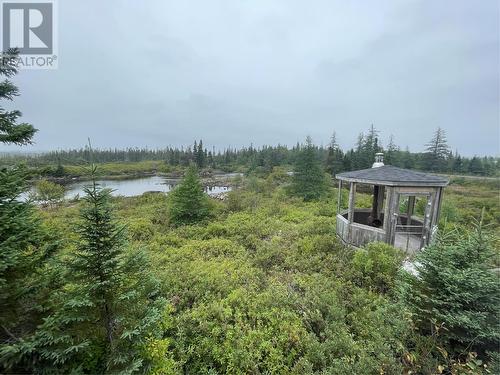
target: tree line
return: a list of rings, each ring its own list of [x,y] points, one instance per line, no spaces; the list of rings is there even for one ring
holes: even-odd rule
[[[385,163],[399,167],[439,173],[460,174],[468,174],[482,176],[497,176],[499,171],[499,157],[483,156],[464,157],[457,152],[452,152],[443,129],[437,129],[425,147],[424,152],[410,152],[408,148],[403,149],[397,145],[392,134],[384,147],[380,141],[379,131],[372,125],[366,133],[359,134],[356,144],[353,148],[344,151],[339,145],[336,132],[334,132],[327,146],[314,146],[314,151],[318,159],[322,160],[324,169],[330,174],[371,167],[376,152],[384,152]],[[93,149],[93,157],[96,162],[123,162],[162,161],[172,166],[189,166],[192,162],[200,169],[207,168],[231,171],[243,167],[250,171],[257,170],[271,171],[273,167],[291,165],[295,164],[301,152],[301,146],[298,142],[293,148],[284,145],[255,147],[252,145],[238,149],[234,148],[227,148],[223,150],[207,149],[202,139],[187,147],[169,147],[162,149],[134,148],[120,149]],[[35,155],[22,156],[31,166],[40,166],[51,164],[59,166],[53,173],[63,174],[62,164],[84,164],[90,160],[90,149],[86,148],[54,151]],[[20,156],[3,156],[3,162],[11,158],[13,162]]]

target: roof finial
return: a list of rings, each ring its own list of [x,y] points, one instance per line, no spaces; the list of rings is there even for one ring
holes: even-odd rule
[[[384,166],[383,157],[383,153],[380,152],[375,154],[375,161],[372,166],[372,168],[376,168],[379,167]]]

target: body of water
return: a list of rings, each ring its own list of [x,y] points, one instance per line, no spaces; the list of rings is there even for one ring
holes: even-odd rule
[[[146,192],[160,192],[169,193],[182,179],[175,179],[158,176],[152,176],[150,177],[122,180],[98,180],[97,183],[102,187],[113,189],[112,195],[117,196],[123,196],[128,197],[141,195]],[[91,185],[91,181],[78,181],[80,182],[71,183],[66,185],[65,199],[73,199],[78,196],[82,197],[84,194],[83,187]],[[228,186],[217,185],[213,186],[207,186],[204,188],[206,193],[210,195],[215,195],[220,193],[227,192],[232,189]]]

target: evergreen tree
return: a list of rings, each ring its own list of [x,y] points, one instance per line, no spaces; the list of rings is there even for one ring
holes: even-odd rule
[[[407,146],[404,152],[401,153],[401,165],[402,167],[407,169],[411,169],[415,168],[415,160],[412,156],[408,147],[409,146]]]
[[[46,260],[55,248],[47,240],[46,235],[42,230],[32,205],[24,201],[19,196],[28,189],[28,174],[26,168],[22,166],[17,166],[10,168],[0,168],[0,329],[0,373],[5,365],[2,359],[4,351],[10,344],[24,339],[26,335],[30,334],[38,322],[39,316],[40,298],[45,298],[39,294],[43,284],[41,281]],[[18,110],[8,111],[0,107],[0,143],[23,145],[31,143],[32,138],[36,131],[30,124],[16,122],[21,114]],[[17,73],[15,63],[17,54],[17,50],[10,50],[1,54],[0,75],[10,78]],[[7,79],[0,83],[0,99],[12,101],[15,96],[19,95],[18,89]]]
[[[469,161],[468,171],[469,173],[477,175],[483,174],[484,171],[481,159],[479,157],[475,156]]]
[[[169,194],[169,199],[170,203],[169,212],[170,219],[172,224],[176,225],[193,224],[201,221],[207,218],[210,214],[210,203],[207,196],[204,192],[201,182],[198,176],[198,172],[195,166],[191,165],[187,170],[182,182]]]
[[[487,349],[496,350],[500,343],[500,329],[498,325],[498,313],[500,309],[500,295],[497,275],[491,270],[494,253],[489,236],[485,234],[481,224],[477,224],[472,234],[456,231],[443,235],[418,255],[415,263],[417,276],[406,274],[402,297],[414,315],[415,320],[424,333],[433,333],[437,327],[443,327],[439,332],[439,338],[449,352],[458,353],[465,351],[478,351],[484,353]]]
[[[327,156],[325,162],[325,169],[327,173],[334,175],[335,173],[333,164],[334,164],[335,153],[333,148],[330,146],[328,147]]]
[[[306,201],[317,200],[327,192],[328,184],[316,154],[315,148],[310,137],[307,136],[306,143],[302,148],[295,163],[294,172],[291,188],[292,194],[301,197]]]
[[[66,173],[64,167],[59,162],[53,174],[54,177],[64,177]]]
[[[443,170],[448,156],[450,152],[447,142],[446,138],[445,131],[439,127],[435,132],[433,137],[430,142],[426,146],[425,156],[424,163],[424,168],[428,170],[435,171],[441,171]]]
[[[0,143],[23,145],[30,144],[35,133],[36,129],[30,124],[17,122],[22,113],[18,110],[8,111],[0,106]],[[0,75],[9,78],[17,74],[16,64],[18,51],[14,49],[10,49],[0,55],[2,64],[0,64]],[[6,79],[0,83],[0,100],[7,100],[12,101],[19,93],[18,89],[10,80]]]
[[[343,169],[343,160],[344,158],[343,153],[338,144],[335,131],[332,135],[330,143],[327,150],[327,156],[325,162],[327,172],[333,175],[340,173]]]
[[[210,165],[212,169],[215,169],[217,167],[216,162],[216,158],[215,160],[216,153],[214,145],[212,148],[211,163]]]
[[[389,165],[399,165],[398,155],[399,153],[399,147],[395,144],[393,135],[390,135],[388,144],[384,155],[385,163]]]
[[[482,159],[483,167],[483,174],[489,176],[493,176],[498,173],[497,168],[499,167],[498,166],[494,158],[490,157],[485,157]]]
[[[201,169],[205,166],[205,162],[206,158],[205,155],[205,151],[203,148],[203,143],[201,139],[198,144],[198,146],[196,146],[196,142],[195,140],[194,150],[195,158],[195,162],[198,168]]]
[[[144,254],[139,252],[127,253],[123,226],[115,221],[110,203],[110,190],[99,187],[93,178],[92,186],[85,188],[84,205],[80,212],[80,224],[76,227],[79,238],[76,251],[68,257],[68,271],[65,276],[66,285],[52,296],[51,313],[32,336],[22,341],[16,342],[0,351],[1,359],[7,363],[20,362],[41,372],[64,373],[130,373],[148,367],[142,356],[149,339],[159,338],[159,326],[164,318],[166,305],[164,300],[156,297],[158,287],[148,272],[149,265]],[[96,170],[92,167],[93,176]]]
[[[189,166],[189,165],[193,160],[193,153],[190,147],[189,147],[185,150],[181,149],[180,154],[180,165],[185,166]]]
[[[365,137],[361,152],[362,152],[363,168],[369,168],[373,163],[375,158],[375,154],[381,151],[381,147],[379,147],[378,142],[378,136],[379,132],[376,129],[372,123],[367,136]]]
[[[461,173],[463,170],[463,166],[462,157],[461,159],[460,155],[457,155],[453,163],[452,171],[455,173]]]
[[[44,246],[45,236],[41,229],[39,221],[32,205],[20,199],[20,195],[27,190],[27,174],[25,168],[21,167],[0,169],[0,307],[0,340],[1,346],[23,339],[25,335],[30,333],[38,319],[37,310],[39,306],[36,301],[39,284],[36,280],[41,277],[40,273],[44,266],[43,262],[50,254],[50,247]],[[2,363],[0,353],[0,364]]]
[[[354,169],[361,169],[370,168],[374,161],[375,154],[382,151],[382,149],[379,145],[378,140],[378,131],[372,124],[367,135],[360,133],[357,141],[355,150],[352,156],[351,163]]]
[[[351,162],[353,169],[360,169],[367,168],[367,161],[365,155],[364,149],[365,141],[365,137],[363,133],[360,133],[357,139],[355,151],[353,152],[351,156],[352,156]]]

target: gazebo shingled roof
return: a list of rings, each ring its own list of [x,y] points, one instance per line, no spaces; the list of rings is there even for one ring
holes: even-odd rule
[[[385,165],[385,166],[341,173],[336,175],[336,179],[351,182],[355,182],[391,186],[417,186],[442,187],[447,185],[449,181],[444,177],[428,174],[407,169],[400,168],[389,165]]]

